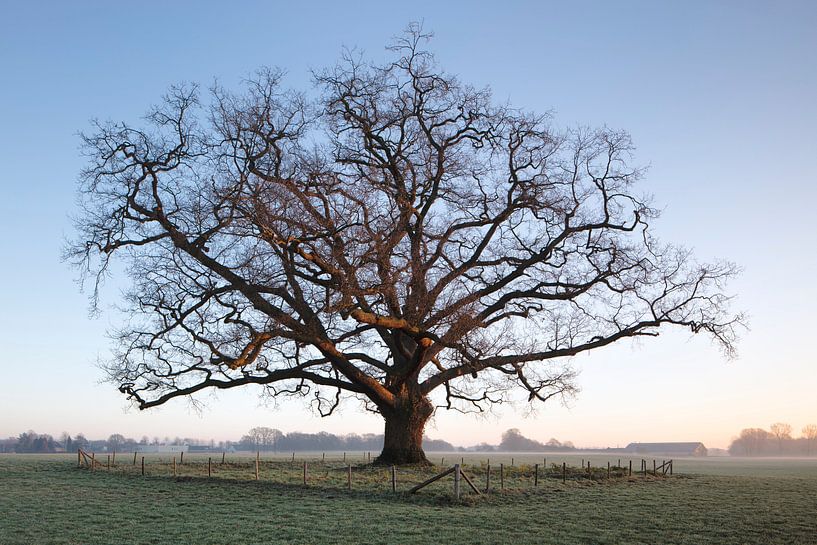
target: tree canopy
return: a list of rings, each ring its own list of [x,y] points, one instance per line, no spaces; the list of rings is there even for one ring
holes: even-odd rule
[[[196,85],[175,86],[146,117],[145,127],[99,122],[83,139],[89,163],[82,175],[77,236],[67,255],[93,279],[102,280],[114,255],[124,258],[133,284],[126,298],[130,319],[116,333],[116,350],[108,365],[110,379],[143,410],[205,389],[260,385],[271,395],[307,395],[321,415],[331,414],[346,392],[385,417],[384,461],[422,461],[422,428],[434,409],[430,394],[440,388],[442,407],[478,411],[520,389],[534,402],[573,392],[576,373],[565,363],[569,357],[632,337],[655,336],[666,325],[707,333],[730,355],[740,317],[729,313],[722,283],[737,272],[732,263],[700,264],[688,250],[656,241],[649,226],[659,213],[635,189],[643,170],[631,165],[633,146],[626,132],[602,128],[559,129],[550,115],[533,114],[494,102],[489,91],[467,85],[438,67],[419,28],[414,25],[389,48],[394,59],[378,66],[347,53],[336,67],[315,73],[316,94],[285,90],[280,70],[259,70],[238,93],[214,86],[204,98]]]

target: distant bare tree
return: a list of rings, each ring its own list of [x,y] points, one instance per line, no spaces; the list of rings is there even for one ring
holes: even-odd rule
[[[113,434],[108,437],[107,443],[107,447],[114,451],[119,450],[123,447],[126,442],[126,438],[121,434]]]
[[[817,424],[810,424],[805,426],[802,430],[803,437],[806,439],[807,451],[807,455],[810,456],[812,452],[813,445],[817,439]]]
[[[89,441],[82,433],[78,433],[75,437],[73,441],[73,448],[87,448]]]
[[[791,439],[792,426],[785,423],[779,422],[771,425],[770,430],[771,434],[776,438],[778,449],[778,454],[783,452],[783,443]]]
[[[74,442],[70,434],[64,431],[60,436],[59,442],[68,453],[74,449]]]
[[[742,430],[739,437],[730,443],[729,451],[731,455],[737,455],[754,456],[763,454],[766,446],[769,440],[772,435],[768,432],[760,428],[750,428]]]
[[[264,450],[275,450],[277,442],[283,435],[279,430],[266,427],[255,427],[250,430],[246,436],[242,439],[242,443],[248,443],[254,446],[255,449]]]
[[[111,380],[143,410],[203,390],[261,384],[270,395],[308,395],[319,414],[330,415],[347,391],[386,419],[382,463],[423,462],[422,431],[435,408],[431,392],[444,391],[437,401],[444,408],[477,411],[512,397],[510,389],[520,387],[530,402],[573,393],[575,374],[565,359],[629,338],[656,336],[664,325],[706,333],[731,355],[739,316],[729,314],[722,284],[737,271],[731,263],[698,264],[689,251],[658,243],[648,227],[658,213],[634,189],[643,171],[628,164],[633,147],[627,133],[606,129],[557,130],[548,115],[536,115],[493,104],[488,91],[470,87],[438,69],[431,55],[419,46],[427,37],[415,26],[391,48],[394,61],[374,67],[348,55],[339,66],[315,75],[322,97],[311,102],[302,94],[282,90],[280,72],[262,70],[239,95],[214,87],[209,105],[202,104],[195,87],[176,87],[147,117],[148,128],[104,122],[83,139],[90,164],[83,174],[77,239],[67,255],[99,283],[114,255],[126,258],[134,285],[127,298],[131,318],[117,334],[118,348],[108,367]]]

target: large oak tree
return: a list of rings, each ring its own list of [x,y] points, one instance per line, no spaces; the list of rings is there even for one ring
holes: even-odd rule
[[[117,254],[126,260],[133,283],[127,298],[130,319],[117,334],[117,347],[107,369],[120,390],[144,409],[204,390],[261,384],[267,393],[308,395],[322,415],[331,413],[346,393],[359,398],[386,420],[382,462],[423,462],[422,430],[435,409],[431,394],[446,408],[479,410],[521,388],[533,402],[573,391],[575,375],[565,363],[569,357],[628,338],[657,335],[663,326],[680,326],[706,333],[731,353],[738,317],[728,314],[721,283],[736,271],[730,263],[698,264],[687,251],[655,241],[649,227],[657,212],[634,190],[642,171],[629,165],[632,145],[628,134],[607,129],[558,130],[549,115],[537,115],[493,103],[488,90],[472,88],[439,69],[422,44],[425,37],[414,27],[390,48],[394,61],[378,67],[348,55],[334,68],[315,74],[317,93],[312,97],[283,89],[279,71],[261,71],[236,94],[215,86],[204,101],[195,87],[177,86],[147,115],[144,129],[117,123],[97,123],[93,133],[82,136],[90,162],[82,177],[76,239],[68,253],[97,283]]]

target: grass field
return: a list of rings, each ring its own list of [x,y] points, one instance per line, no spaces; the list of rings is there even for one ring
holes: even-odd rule
[[[528,543],[817,544],[817,460],[737,460],[713,458],[676,460],[674,478],[627,477],[605,480],[607,460],[616,465],[618,456],[585,455],[599,469],[599,480],[542,478],[538,488],[532,488],[531,464],[544,462],[540,456],[491,454],[491,465],[506,464],[506,489],[476,499],[472,494],[458,504],[450,498],[451,480],[437,483],[416,495],[406,495],[404,490],[435,470],[398,471],[398,494],[391,493],[389,470],[355,467],[353,492],[346,491],[346,473],[338,456],[331,453],[322,465],[320,453],[301,457],[293,465],[283,456],[262,458],[260,481],[255,482],[253,456],[229,455],[223,467],[219,456],[213,458],[213,479],[206,476],[207,456],[188,456],[173,480],[171,459],[155,456],[147,460],[147,477],[141,477],[139,464],[131,466],[132,457],[119,454],[115,470],[77,470],[75,455],[0,455],[0,544],[97,544],[366,543]],[[487,455],[465,457],[465,471],[483,487]],[[547,463],[580,465],[582,455],[554,456]],[[435,463],[460,461],[459,454],[431,454]],[[302,458],[310,458],[309,487],[302,486]],[[361,464],[363,453],[357,453],[347,461]],[[494,471],[491,484],[498,487],[498,474]]]

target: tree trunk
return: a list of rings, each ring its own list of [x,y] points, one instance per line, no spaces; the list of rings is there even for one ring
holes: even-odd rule
[[[422,447],[422,443],[425,424],[433,413],[433,406],[427,398],[419,396],[403,398],[395,408],[382,412],[385,422],[384,446],[382,452],[375,462],[379,464],[397,465],[402,464],[429,464]]]

